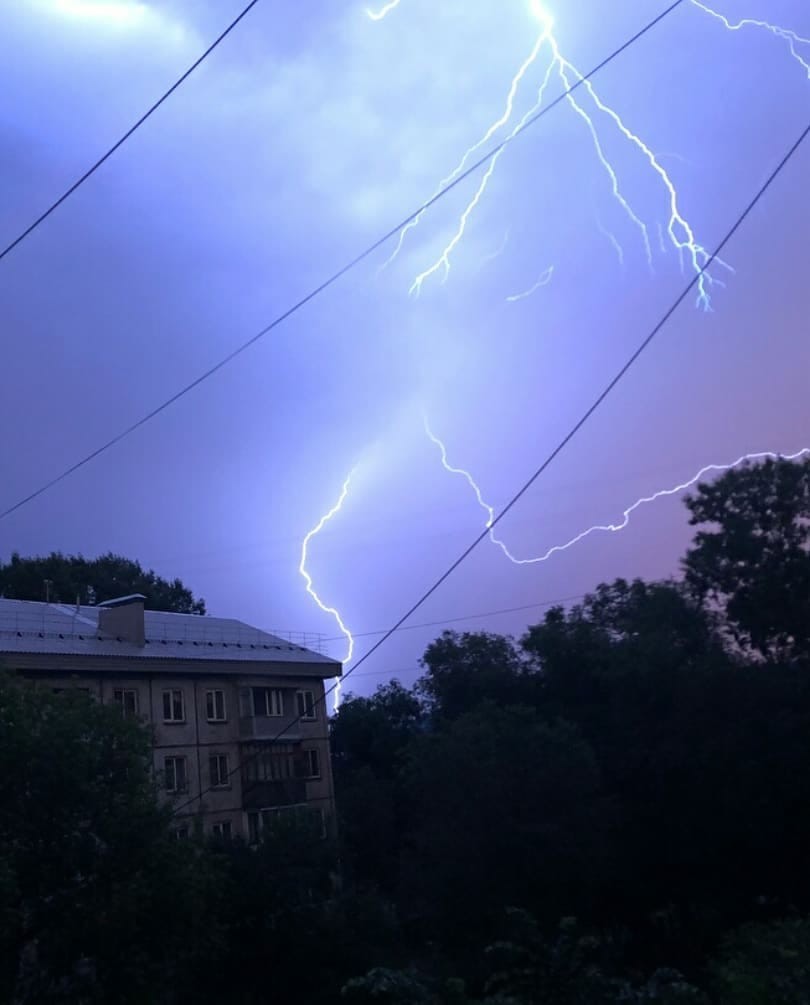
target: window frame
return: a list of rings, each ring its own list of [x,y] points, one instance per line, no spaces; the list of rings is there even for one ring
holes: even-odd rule
[[[296,752],[294,759],[295,771],[293,776],[297,779],[305,781],[321,779],[321,767],[320,750],[315,747],[305,747]]]
[[[298,689],[296,692],[296,704],[299,720],[308,722],[317,721],[318,717],[317,712],[317,707],[314,690],[309,689]],[[309,703],[305,696],[309,696]]]
[[[209,753],[209,781],[212,789],[222,789],[231,787],[228,759],[227,753]],[[216,771],[216,781],[215,778],[215,773],[212,769],[215,762],[218,765]],[[222,773],[221,768],[224,763],[224,774]]]
[[[135,688],[113,688],[113,703],[120,706],[124,718],[133,719],[138,717],[140,713],[139,704],[139,691]],[[127,695],[134,696],[133,709],[130,713],[127,707],[126,700]]]
[[[164,787],[166,792],[172,794],[183,794],[189,792],[189,777],[187,765],[188,759],[186,755],[164,755]],[[182,773],[183,777],[181,785],[178,785],[178,778],[177,765],[182,762]],[[169,779],[170,773],[169,764],[171,762],[171,776],[172,784],[170,788],[169,784]]]
[[[162,690],[163,712],[163,722],[167,724],[186,723],[186,707],[184,691],[182,688],[168,688]],[[175,700],[174,695],[179,695],[180,715],[179,717],[173,714],[176,710]],[[169,703],[169,709],[172,714],[167,718],[166,714],[167,706],[167,696]]]
[[[232,840],[233,835],[232,828],[232,824],[231,820],[216,821],[212,825],[211,834],[216,838],[225,842]]]
[[[205,695],[206,707],[206,718],[208,723],[220,723],[227,722],[227,705],[224,689],[206,689]],[[218,716],[217,699],[217,695],[221,696],[221,710],[222,714]],[[214,714],[209,714],[213,711]]]
[[[270,687],[253,687],[251,690],[254,717],[269,718],[280,718],[284,716],[284,693],[282,688]],[[257,706],[257,695],[262,694],[264,704],[263,706],[264,710],[260,710]],[[274,710],[277,706],[278,710]]]

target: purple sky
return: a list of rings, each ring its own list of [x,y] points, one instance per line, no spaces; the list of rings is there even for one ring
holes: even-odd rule
[[[423,409],[447,444],[451,463],[473,470],[487,500],[497,508],[512,495],[685,284],[674,247],[659,249],[657,224],[667,222],[667,192],[640,153],[602,116],[599,134],[627,202],[649,228],[654,266],[648,267],[641,232],[615,200],[585,122],[563,104],[504,153],[454,255],[446,284],[432,276],[418,298],[407,295],[412,279],[440,255],[481,178],[478,174],[431,211],[405,241],[401,255],[378,276],[386,251],[368,262],[156,421],[0,525],[0,554],[116,551],[185,581],[216,615],[239,617],[260,627],[336,634],[334,622],[309,599],[298,571],[301,539],[335,501],[348,470],[359,465],[343,510],[311,544],[309,566],[316,588],[358,634],[387,627],[480,531],[483,514],[465,481],[447,474],[422,428]],[[0,510],[13,503],[198,375],[422,202],[502,111],[511,79],[533,46],[539,27],[526,0],[407,0],[377,24],[352,0],[298,3],[263,1],[203,66],[98,174],[0,265],[4,325]],[[724,254],[736,271],[712,291],[712,314],[685,305],[630,377],[502,525],[501,534],[519,555],[534,555],[596,523],[615,521],[634,499],[752,450],[794,451],[810,444],[810,282],[810,150],[802,150]],[[241,0],[173,0],[157,3],[34,0],[2,6],[0,245],[6,243],[136,119],[243,6]],[[647,144],[677,187],[681,210],[704,246],[712,248],[800,132],[810,112],[810,77],[780,38],[752,26],[732,32],[688,2],[594,81],[600,95]],[[614,577],[672,575],[689,537],[681,502],[671,498],[642,509],[622,534],[596,536],[541,565],[514,568],[494,547],[482,547],[413,619],[417,624],[568,597]],[[585,72],[665,4],[644,0],[563,0],[550,5],[562,53]],[[362,667],[350,689],[365,693],[394,672],[408,683],[435,628],[402,632]],[[806,0],[716,0],[729,19],[763,17],[810,37]],[[533,618],[530,612],[461,622],[453,627],[520,633]],[[515,100],[518,117],[531,106],[548,60],[531,67]],[[506,300],[530,287],[552,265],[552,280],[525,300]],[[623,245],[623,266],[606,231]]]

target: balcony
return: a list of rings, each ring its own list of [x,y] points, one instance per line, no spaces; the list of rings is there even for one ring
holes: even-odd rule
[[[302,739],[300,724],[296,722],[294,718],[287,716],[241,716],[239,720],[239,738],[244,741],[257,740],[273,740],[281,734],[280,741],[286,743],[297,743]]]
[[[252,742],[243,744],[241,752],[243,805],[247,809],[274,808],[298,804],[306,801],[307,758],[297,743]]]
[[[243,779],[243,805],[246,810],[252,809],[271,808],[295,805],[306,802],[306,784],[303,780],[295,779],[251,781]]]

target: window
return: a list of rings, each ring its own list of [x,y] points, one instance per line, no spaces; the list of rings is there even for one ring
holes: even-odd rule
[[[298,752],[295,763],[296,769],[296,777],[306,779],[320,777],[320,767],[319,750],[314,749],[305,749]]]
[[[181,722],[185,721],[183,693],[181,689],[163,690],[163,716],[164,722]]]
[[[164,759],[164,765],[165,787],[167,792],[180,793],[187,791],[187,782],[186,757],[182,756],[171,756]]]
[[[266,688],[252,688],[253,696],[254,716],[283,716],[283,693],[280,689]]]
[[[135,718],[138,714],[138,692],[133,689],[114,689],[113,694],[114,703],[119,705],[125,718]]]
[[[209,722],[222,722],[226,721],[225,701],[225,695],[223,690],[208,690],[206,693],[206,708],[207,718]]]
[[[317,719],[314,697],[312,690],[300,690],[296,692],[298,716],[303,720],[307,720],[311,721]]]
[[[227,755],[223,754],[214,754],[209,756],[209,767],[210,783],[212,787],[224,787],[230,784],[228,769],[228,762]]]
[[[216,837],[226,841],[230,840],[232,835],[231,826],[231,821],[227,820],[212,824],[212,834]]]
[[[189,827],[184,825],[174,829],[172,832],[174,839],[180,841],[187,840],[189,837]]]

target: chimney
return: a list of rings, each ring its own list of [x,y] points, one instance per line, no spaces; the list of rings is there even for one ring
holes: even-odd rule
[[[99,632],[134,644],[141,647],[145,645],[144,604],[146,598],[140,594],[135,594],[109,600],[97,605],[98,609],[98,626]]]

